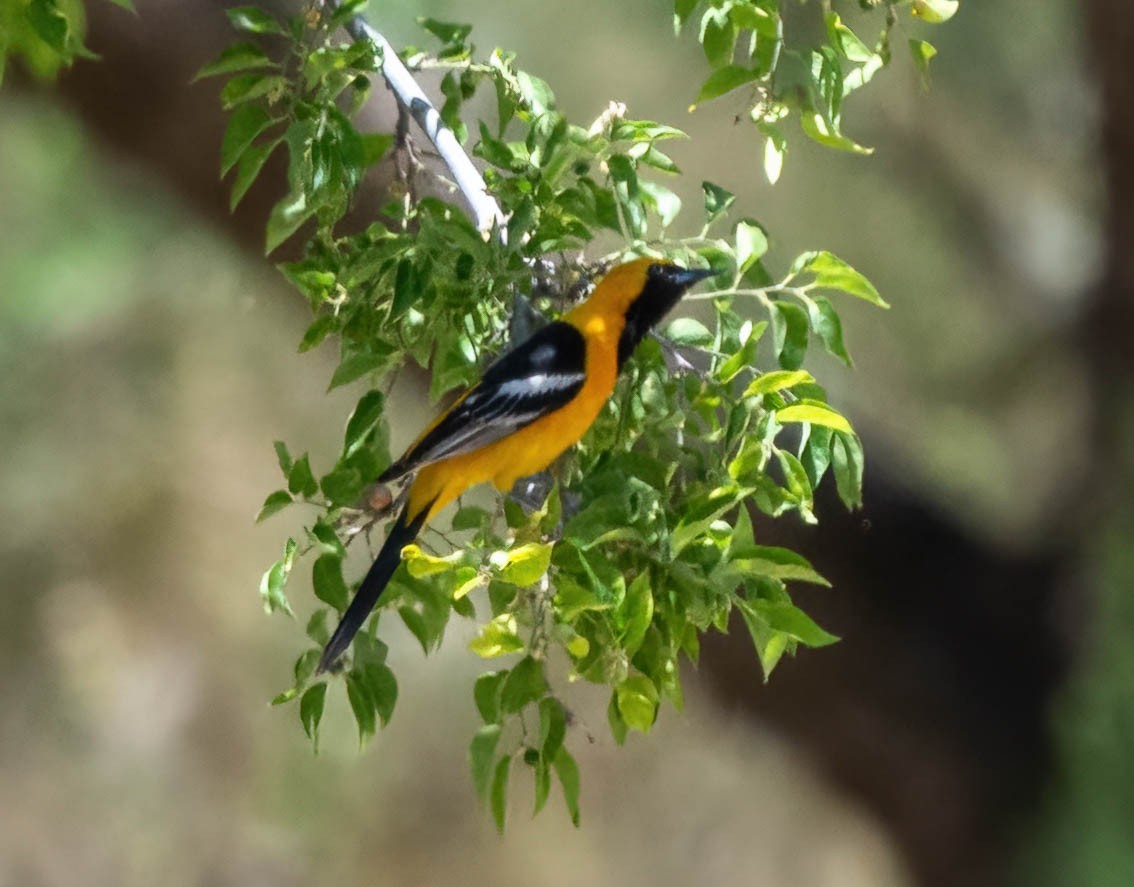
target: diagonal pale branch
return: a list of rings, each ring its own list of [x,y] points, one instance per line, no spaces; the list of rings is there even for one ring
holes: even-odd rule
[[[502,238],[506,219],[498,203],[488,192],[484,179],[462,148],[454,133],[442,120],[440,114],[400,59],[396,51],[386,38],[358,14],[346,20],[344,27],[356,41],[370,40],[381,52],[383,76],[400,103],[406,108],[436,148],[471,210],[478,229],[485,234],[495,229]],[[338,7],[338,0],[325,0],[325,6],[332,11]]]

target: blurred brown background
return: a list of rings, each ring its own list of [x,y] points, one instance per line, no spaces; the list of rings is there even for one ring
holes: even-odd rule
[[[505,45],[554,86],[568,115],[586,121],[617,97],[636,115],[685,125],[696,137],[675,152],[689,179],[681,191],[695,214],[701,177],[723,184],[773,233],[775,257],[828,247],[870,275],[895,308],[886,315],[848,303],[843,317],[856,371],[821,365],[822,379],[864,432],[868,461],[866,511],[848,517],[827,496],[818,530],[787,523],[762,530],[803,550],[836,585],[800,600],[845,641],[784,663],[766,688],[744,632],[714,639],[688,685],[686,713],[665,710],[655,734],[618,749],[606,735],[602,697],[572,687],[584,723],[567,737],[583,768],[583,828],[573,830],[557,799],[532,822],[527,784],[515,779],[509,832],[500,840],[475,804],[464,755],[476,718],[469,691],[481,664],[463,649],[472,627],[457,626],[442,653],[425,661],[408,633],[388,623],[401,694],[394,722],[359,756],[345,701],[334,692],[320,756],[313,757],[292,712],[265,703],[288,683],[300,629],[262,614],[255,587],[298,514],[254,527],[251,516],[278,479],[270,442],[281,437],[320,464],[331,458],[357,389],[323,394],[333,363],[329,353],[295,354],[307,309],[260,254],[263,217],[279,186],[266,179],[233,217],[216,171],[222,122],[213,81],[188,85],[193,72],[231,38],[220,1],[139,2],[140,16],[91,0],[89,44],[104,57],[43,85],[10,72],[0,99],[0,558],[7,600],[0,628],[0,885],[578,884],[925,885],[981,884],[1126,885],[1134,882],[1134,628],[1131,490],[1134,268],[1127,259],[1134,234],[1134,8],[1119,0],[966,1],[955,20],[928,35],[940,48],[927,96],[903,59],[846,107],[847,132],[878,149],[867,161],[792,142],[782,182],[772,189],[761,178],[758,146],[729,98],[686,115],[700,58],[691,40],[671,40],[668,2],[580,0],[567,17],[541,3],[377,3],[371,14],[396,44],[419,40],[414,15],[472,21],[481,49]],[[394,438],[402,442],[424,418],[418,404],[400,411]],[[375,126],[390,115],[376,89]]]

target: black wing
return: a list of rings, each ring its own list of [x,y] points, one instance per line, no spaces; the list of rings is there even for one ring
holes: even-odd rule
[[[487,369],[481,381],[464,395],[423,434],[407,452],[380,476],[379,481],[391,480],[422,465],[483,447],[500,439],[564,405],[574,398],[584,384],[586,345],[582,334],[567,322],[555,321],[538,331],[515,349],[502,356]]]

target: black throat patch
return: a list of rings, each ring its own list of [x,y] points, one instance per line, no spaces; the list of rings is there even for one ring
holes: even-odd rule
[[[691,286],[699,280],[709,275],[709,271],[691,270],[672,265],[658,263],[647,268],[646,283],[641,293],[627,310],[624,327],[618,344],[618,366],[620,370],[644,337],[677,303]]]

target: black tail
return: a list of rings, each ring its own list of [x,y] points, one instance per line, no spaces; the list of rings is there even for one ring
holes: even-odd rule
[[[416,538],[428,511],[427,507],[408,523],[405,509],[390,530],[379,553],[323,651],[316,674],[330,669],[345,652],[375,606],[401,561],[401,549]]]

